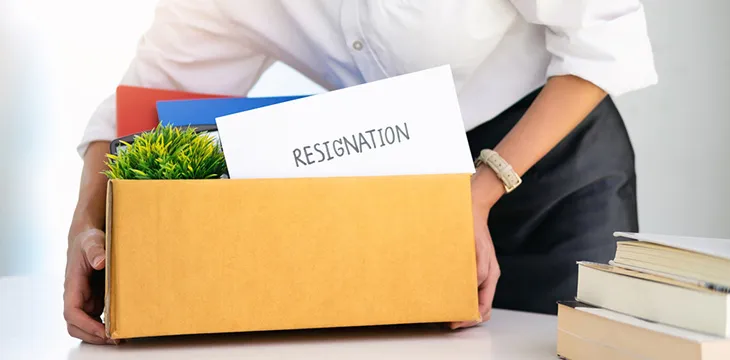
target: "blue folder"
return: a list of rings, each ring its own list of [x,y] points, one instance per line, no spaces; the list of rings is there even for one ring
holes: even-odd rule
[[[303,95],[299,96],[259,97],[235,98],[221,98],[205,99],[157,101],[157,110],[159,122],[163,125],[182,126],[216,125],[215,119],[219,117],[289,101],[305,97],[310,95]]]

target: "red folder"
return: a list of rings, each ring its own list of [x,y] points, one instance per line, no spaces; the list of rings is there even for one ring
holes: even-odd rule
[[[122,137],[153,129],[158,125],[159,121],[156,107],[157,101],[170,100],[185,100],[219,98],[227,98],[231,96],[187,92],[174,90],[166,90],[160,89],[120,85],[116,89],[117,136]]]

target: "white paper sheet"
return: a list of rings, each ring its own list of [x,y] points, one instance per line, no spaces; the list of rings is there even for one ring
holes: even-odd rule
[[[624,314],[600,308],[596,308],[578,307],[577,309],[580,311],[586,312],[612,320],[652,331],[663,333],[671,336],[683,338],[692,341],[699,342],[722,341],[724,338],[692,331],[659,323],[648,321]]]
[[[449,65],[434,68],[312,96],[218,118],[217,123],[220,138],[231,178],[274,178],[395,175],[473,173],[474,169],[451,72]]]
[[[646,233],[620,232],[614,232],[614,236],[621,237],[673,247],[680,249],[701,253],[707,255],[719,257],[730,260],[730,239],[682,236]]]

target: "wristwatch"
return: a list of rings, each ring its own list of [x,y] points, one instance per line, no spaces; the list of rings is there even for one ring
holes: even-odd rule
[[[475,167],[478,167],[483,164],[488,165],[496,174],[499,179],[503,182],[506,192],[510,193],[522,183],[522,179],[520,177],[513,169],[496,151],[489,149],[483,149],[475,162]]]

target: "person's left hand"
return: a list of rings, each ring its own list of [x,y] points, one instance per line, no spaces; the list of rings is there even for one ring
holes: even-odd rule
[[[490,319],[492,306],[498,280],[501,274],[494,247],[488,227],[488,219],[491,208],[503,193],[504,189],[500,180],[492,173],[479,169],[472,179],[472,201],[474,221],[475,248],[476,252],[479,310],[482,322]],[[481,322],[460,322],[450,324],[451,328],[454,329],[474,326]]]

